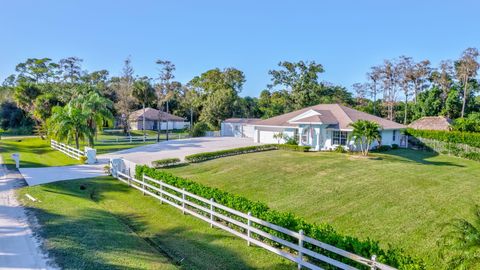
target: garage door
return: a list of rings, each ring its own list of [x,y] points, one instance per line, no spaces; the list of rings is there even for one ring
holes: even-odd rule
[[[261,130],[259,132],[259,142],[262,143],[277,143],[277,140],[273,138],[273,135],[277,132],[273,131],[269,131]]]

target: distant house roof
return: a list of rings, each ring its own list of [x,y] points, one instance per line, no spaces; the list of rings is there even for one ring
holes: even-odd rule
[[[350,124],[358,120],[369,120],[377,123],[384,129],[401,129],[406,127],[404,125],[363,112],[338,104],[321,104],[309,107],[267,119],[255,122],[254,125],[265,126],[290,126],[295,127],[302,123],[320,123],[325,124],[342,129],[352,129]],[[295,119],[301,116],[306,113],[306,117],[297,119]]]
[[[256,118],[229,118],[227,119],[226,119],[222,122],[229,123],[239,123],[252,124],[262,119]]]
[[[436,117],[423,117],[411,123],[408,127],[415,129],[426,130],[451,130],[452,120],[447,117],[442,116],[438,116]]]
[[[145,114],[143,113],[143,109],[138,110],[131,113],[129,117],[130,121],[136,121],[143,120],[143,116],[145,116],[145,120],[149,120],[156,121],[160,120],[165,121],[186,121],[181,117],[177,116],[164,112],[151,108],[145,108]]]

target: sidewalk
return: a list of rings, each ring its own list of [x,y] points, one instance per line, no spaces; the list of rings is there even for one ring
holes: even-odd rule
[[[0,164],[0,269],[54,269],[48,265],[46,256],[42,252],[39,246],[39,241],[33,235],[28,223],[24,209],[19,203],[16,198],[14,190],[22,186],[24,181],[19,173],[7,170],[3,164]]]

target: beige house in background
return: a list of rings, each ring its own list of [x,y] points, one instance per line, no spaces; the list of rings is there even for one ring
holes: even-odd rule
[[[160,130],[166,130],[168,126],[168,130],[183,129],[188,128],[190,124],[184,118],[177,116],[151,108],[146,108],[144,113],[143,109],[132,112],[129,118],[129,123],[132,130],[143,130],[143,119],[145,116],[145,130],[157,130],[160,126]]]

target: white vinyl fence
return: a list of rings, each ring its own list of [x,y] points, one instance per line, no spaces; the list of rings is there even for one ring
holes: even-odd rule
[[[116,168],[111,160],[111,171],[113,176],[132,187],[139,190],[145,195],[149,195],[180,210],[185,214],[189,214],[210,224],[211,228],[216,227],[246,240],[248,245],[252,244],[265,249],[296,263],[298,268],[321,269],[327,265],[339,268],[352,270],[357,268],[352,265],[364,265],[364,268],[387,270],[395,270],[395,268],[376,262],[374,256],[370,259],[362,257],[309,237],[303,234],[303,231],[295,232],[255,217],[248,213],[246,214],[217,203],[212,199],[207,199],[144,175],[140,181]],[[331,258],[324,254],[340,255],[351,260],[351,265]],[[326,254],[318,253],[312,249],[321,249]],[[289,241],[277,236],[282,233]]]
[[[99,140],[99,142],[108,144],[111,143],[140,143],[146,141],[156,141],[157,137],[155,136],[145,137],[145,141],[143,137],[143,136],[128,136],[126,137],[118,137],[114,139],[109,139]],[[169,140],[181,139],[188,138],[188,134],[176,133],[170,133],[169,136]],[[162,135],[160,139],[161,141],[165,140],[165,138],[162,133]]]
[[[82,156],[86,156],[85,153],[85,152],[75,148],[63,143],[58,142],[52,139],[51,142],[51,147],[56,150],[58,150],[63,153],[75,159],[80,160],[80,159]]]

